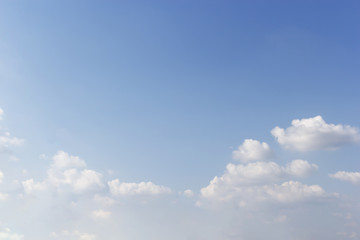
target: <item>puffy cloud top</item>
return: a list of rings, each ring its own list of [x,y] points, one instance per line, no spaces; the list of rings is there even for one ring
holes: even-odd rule
[[[73,167],[78,168],[82,168],[86,167],[85,161],[81,159],[77,156],[72,156],[67,153],[63,151],[58,151],[53,157],[53,162],[52,166],[53,168],[62,169]]]
[[[271,194],[267,191],[275,187],[267,184],[276,182],[289,177],[303,177],[318,169],[317,165],[308,162],[304,160],[295,160],[283,167],[274,162],[260,162],[250,163],[246,165],[238,164],[240,165],[228,164],[225,172],[221,177],[216,176],[210,183],[209,185],[201,189],[201,195],[206,198],[217,200],[228,200],[240,195],[242,197],[246,195],[250,196],[256,192],[268,192],[268,199]],[[279,191],[284,188],[278,187],[274,191]],[[267,186],[265,190],[265,186]]]
[[[318,168],[319,167],[315,164],[311,164],[308,162],[304,160],[299,159],[297,160],[293,160],[289,165],[288,163],[285,169],[287,173],[291,175],[296,176],[302,177],[308,175],[312,172],[317,170]]]
[[[353,172],[339,171],[334,174],[330,174],[329,176],[336,179],[343,181],[347,181],[352,183],[355,184],[360,184],[360,172]]]
[[[53,158],[53,162],[47,172],[47,178],[40,182],[36,182],[32,179],[29,179],[22,182],[23,187],[25,193],[31,193],[35,191],[41,191],[45,190],[49,188],[60,189],[68,187],[75,193],[81,193],[102,188],[104,185],[101,174],[93,170],[87,169],[83,169],[86,165],[85,161],[76,156],[72,156],[67,153],[62,151],[58,151]]]
[[[311,185],[309,186],[296,181],[290,181],[280,184],[282,185],[265,186],[264,191],[268,197],[280,202],[292,202],[311,199],[324,196],[326,192],[318,185]]]
[[[334,150],[344,145],[359,142],[360,138],[359,130],[357,128],[346,125],[337,124],[339,125],[326,123],[320,115],[313,118],[301,119],[296,119],[292,121],[292,125],[286,129],[281,128],[277,126],[271,132],[278,142],[286,148],[299,151],[326,150]]]
[[[262,143],[256,140],[250,139],[246,139],[243,143],[243,144],[239,146],[237,150],[233,151],[233,159],[239,160],[243,162],[248,162],[252,161],[265,160],[270,158],[274,156],[274,152],[271,149],[267,143],[263,142]]]

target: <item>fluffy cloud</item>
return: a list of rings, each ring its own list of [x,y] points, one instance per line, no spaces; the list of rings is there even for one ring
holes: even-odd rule
[[[286,185],[267,185],[270,183],[275,183],[289,177],[302,177],[310,174],[318,168],[315,164],[311,164],[304,160],[295,160],[283,167],[274,162],[260,162],[250,163],[246,165],[238,164],[240,165],[228,164],[225,173],[220,177],[216,176],[210,183],[209,185],[201,189],[201,196],[205,198],[226,201],[235,198],[241,198],[244,196],[253,196],[259,200],[262,198],[269,199],[274,198],[281,202],[281,197],[275,197],[283,195],[288,192],[289,193],[288,198],[290,198],[292,190],[301,192],[307,192],[306,189],[308,189],[306,185],[302,186],[297,182],[290,182]],[[306,194],[297,196],[301,196],[293,199],[298,200],[307,196]],[[279,195],[274,194],[279,192]]]
[[[72,156],[67,153],[63,151],[58,151],[53,157],[53,161],[52,168],[60,169],[71,168],[85,168],[86,166],[86,165],[85,161],[81,159],[77,156]]]
[[[321,116],[315,116],[317,117],[304,119],[296,119],[292,121],[292,126],[285,129],[276,126],[271,132],[278,142],[286,148],[299,151],[326,150],[334,150],[344,145],[354,143],[360,141],[359,129],[346,125],[337,124],[339,125],[330,124],[326,123]]]
[[[233,154],[233,159],[239,160],[243,162],[247,162],[261,160],[265,160],[270,158],[274,156],[274,152],[271,149],[267,143],[263,142],[262,143],[256,140],[250,139],[246,139],[243,143],[243,144],[239,146],[237,150],[233,151],[232,156]]]
[[[121,182],[117,179],[111,181],[109,181],[108,184],[111,193],[116,196],[123,195],[123,196],[132,195],[155,195],[166,194],[171,193],[171,189],[167,187],[163,186],[156,185],[151,182],[130,183],[126,182]]]
[[[192,197],[194,194],[194,192],[192,190],[188,189],[183,192],[184,196],[188,197]]]
[[[266,201],[284,203],[299,202],[309,200],[315,200],[326,196],[326,192],[318,185],[306,185],[301,183],[297,181],[288,181],[281,184],[268,184],[264,185],[242,186],[225,186],[221,189],[215,189],[213,184],[201,190],[201,196],[207,200],[225,202],[232,200],[238,201],[241,206],[245,206],[249,203],[258,202],[264,202]]]
[[[0,232],[0,240],[22,240],[25,238],[23,237],[25,236],[14,233],[13,234],[9,228],[8,228],[4,229],[4,230]]]
[[[0,183],[1,185],[4,175],[0,170]]]
[[[299,159],[297,160],[293,160],[291,163],[286,165],[285,171],[290,175],[301,177],[302,177],[306,176],[315,171],[319,168],[318,167],[316,164],[311,164],[308,162],[304,160]]]
[[[3,109],[0,108],[0,120],[4,119],[3,118],[4,113]]]
[[[26,194],[30,194],[34,192],[35,191],[42,191],[46,190],[47,186],[48,185],[44,182],[34,182],[34,180],[33,179],[30,179],[23,181],[22,184],[24,191]]]
[[[86,166],[85,162],[78,157],[69,155],[69,154],[62,151],[58,151],[53,158],[53,162],[47,172],[47,177],[44,181],[40,182],[34,182],[33,178],[22,182],[23,187],[25,193],[31,193],[34,191],[40,191],[44,190],[48,188],[54,188],[60,190],[63,188],[66,189],[68,186],[74,193],[81,193],[102,188],[104,185],[101,174],[93,170],[85,169],[80,169]]]
[[[4,153],[11,152],[9,147],[15,146],[19,146],[23,144],[24,140],[19,138],[14,137],[10,136],[12,135],[8,132],[1,133],[0,131],[0,152],[6,152]]]
[[[71,169],[67,169],[64,171],[57,171],[53,169],[49,169],[48,174],[47,182],[52,186],[60,187],[63,186],[71,186],[72,190],[78,193],[98,189],[104,186],[102,179],[102,175],[94,170],[83,169],[85,170]]]
[[[289,181],[283,183],[280,185],[274,184],[276,185],[267,185],[263,187],[264,199],[273,199],[280,202],[292,202],[310,199],[325,196],[325,191],[318,185],[312,185],[308,186],[297,181]]]
[[[330,174],[329,176],[336,179],[343,181],[347,181],[352,183],[355,184],[360,184],[360,172],[353,172],[339,171],[334,174]]]
[[[221,178],[215,177],[226,184],[230,183],[231,184],[237,183],[236,184],[244,185],[261,183],[265,183],[270,181],[273,182],[286,177],[291,176],[301,177],[309,174],[314,171],[318,168],[316,164],[311,164],[304,160],[294,160],[283,167],[274,162],[261,162],[249,163],[245,165],[241,164],[236,165],[231,163],[226,166],[226,170],[223,176],[219,177]]]
[[[93,219],[98,220],[104,220],[108,219],[111,215],[111,212],[102,210],[101,209],[99,210],[93,211],[91,215]]]

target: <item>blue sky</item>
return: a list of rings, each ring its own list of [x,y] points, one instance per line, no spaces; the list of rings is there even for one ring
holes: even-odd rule
[[[356,1],[240,1],[1,1],[0,6],[0,102],[1,113],[0,170],[3,176],[0,191],[4,195],[1,208],[6,214],[0,218],[0,239],[120,239],[225,239],[258,239],[270,235],[277,239],[360,239],[358,216],[360,212],[358,187],[360,183],[359,152],[360,100],[359,89],[360,23],[359,12],[360,4]],[[24,224],[30,222],[49,222],[34,233],[40,223]],[[272,131],[277,125],[284,130],[284,135]],[[287,195],[288,187],[299,192]],[[299,127],[291,123],[299,118]],[[112,203],[101,205],[105,198]],[[234,166],[234,173],[225,167]],[[219,180],[210,182],[217,175]]]

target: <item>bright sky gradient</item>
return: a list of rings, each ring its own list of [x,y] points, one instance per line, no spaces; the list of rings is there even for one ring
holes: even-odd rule
[[[360,43],[360,3],[356,1],[86,1],[46,1],[4,0],[0,4],[0,240],[123,240],[247,240],[258,239],[281,240],[329,240],[360,239]]]

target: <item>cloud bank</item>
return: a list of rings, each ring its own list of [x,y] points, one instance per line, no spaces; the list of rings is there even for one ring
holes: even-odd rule
[[[353,172],[339,171],[334,174],[330,174],[329,176],[336,179],[343,181],[345,181],[349,182],[353,184],[360,184],[360,172]]]
[[[151,182],[130,183],[128,182],[121,182],[117,179],[114,180],[110,181],[109,180],[108,184],[111,194],[115,196],[124,196],[145,195],[156,195],[167,194],[171,193],[171,189],[167,187],[163,186],[156,185]]]
[[[320,115],[313,118],[301,119],[296,119],[291,122],[292,126],[284,129],[277,126],[270,132],[281,145],[288,149],[304,152],[318,150],[334,150],[346,145],[356,143],[360,141],[360,136],[359,131],[357,128],[346,125],[337,124],[339,125],[326,123]]]

